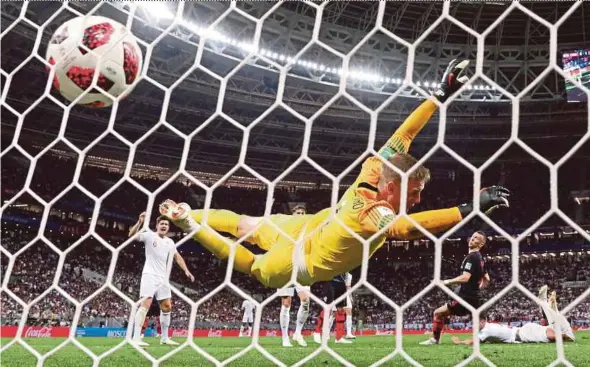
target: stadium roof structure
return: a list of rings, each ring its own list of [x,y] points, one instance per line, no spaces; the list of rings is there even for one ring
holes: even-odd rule
[[[135,15],[131,30],[142,41],[152,44],[165,29],[169,33],[154,44],[147,76],[167,88],[186,73],[186,77],[171,93],[165,121],[185,135],[202,126],[222,103],[222,111],[244,127],[250,125],[276,101],[280,66],[285,65],[289,57],[297,61],[287,74],[282,101],[308,119],[337,93],[342,59],[314,42],[302,52],[312,37],[317,9],[303,2],[236,2],[237,10],[230,10],[230,2],[186,2],[175,24],[169,15],[177,12],[178,3],[166,2],[150,6],[142,5],[133,10],[128,2],[73,2],[67,6],[83,13],[90,12],[126,22],[130,11]],[[408,43],[416,42],[425,32],[431,32],[416,46],[411,86],[402,84],[408,60],[408,48],[379,31],[372,35],[350,58],[351,76],[346,87],[348,93],[370,109],[375,109],[393,93],[401,89],[398,96],[380,113],[377,123],[375,145],[380,145],[423,98],[416,88],[427,94],[452,58],[476,59],[477,38],[450,20],[441,20],[442,2],[387,2],[383,27]],[[512,10],[504,20],[494,25],[497,18],[507,10],[509,2],[451,2],[449,15],[479,33],[493,26],[485,41],[483,73],[510,94],[516,95],[545,71],[550,61],[549,29],[519,10]],[[450,148],[478,166],[492,155],[510,136],[513,109],[509,98],[493,86],[477,79],[448,108],[445,140]],[[526,143],[553,161],[570,149],[585,132],[588,115],[586,104],[566,104],[563,77],[551,71],[521,98],[519,134]],[[339,174],[366,150],[371,117],[348,98],[341,97],[313,121],[309,146],[309,157],[333,174]],[[267,115],[250,133],[246,161],[253,169],[272,179],[300,157],[306,124],[280,106]],[[347,55],[374,27],[378,2],[331,2],[324,6],[318,39],[336,51]],[[244,133],[221,116],[212,121],[192,139],[187,168],[198,171],[227,172],[237,162]],[[113,128],[128,140],[135,142],[159,122],[165,91],[143,79],[129,98],[120,103]],[[2,31],[14,22],[20,22],[2,38],[2,70],[9,74],[30,56],[38,30],[19,19],[22,2],[2,2]],[[54,140],[62,122],[62,110],[45,98],[26,116],[19,142],[32,152]],[[23,112],[42,96],[47,80],[45,65],[33,57],[15,74],[6,100],[16,111]],[[139,145],[135,162],[176,167],[185,143],[169,129],[160,126]],[[70,111],[65,137],[82,149],[106,130],[111,110],[93,110],[77,106]],[[567,51],[589,44],[585,31],[590,29],[590,3],[583,3],[557,31],[558,51]],[[44,29],[38,54],[43,57],[49,37],[59,25],[74,16],[58,2],[29,2],[25,15],[33,23],[41,25],[57,11],[61,11]],[[522,2],[524,6],[552,24],[567,12],[573,2]],[[108,134],[92,151],[92,155],[127,160],[128,149],[113,136]],[[229,74],[247,57],[249,45],[253,45],[256,23],[243,14],[259,19],[265,16],[258,51],[228,79],[223,100],[219,101],[221,79]],[[436,115],[412,147],[412,152],[419,157],[434,145],[439,129]],[[7,146],[16,125],[16,118],[8,110],[2,110],[2,144]],[[190,71],[199,47],[203,47],[202,68]],[[320,174],[309,165],[295,171],[309,178]],[[202,42],[203,31],[218,35]],[[206,28],[222,17],[213,30]],[[449,162],[449,157],[438,157],[439,162]]]

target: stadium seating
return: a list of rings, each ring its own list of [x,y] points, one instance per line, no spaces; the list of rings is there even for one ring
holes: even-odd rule
[[[575,236],[542,236],[542,232],[560,232],[559,221],[550,220],[523,244],[521,250],[531,254],[520,259],[520,282],[534,293],[543,284],[547,283],[558,291],[560,304],[565,305],[579,295],[583,289],[563,287],[564,281],[590,281],[590,270],[582,265],[588,262],[590,255],[580,251],[583,240]],[[431,241],[411,241],[387,244],[370,261],[367,280],[400,306],[431,281],[433,272],[433,247]],[[92,235],[67,255],[58,285],[75,299],[82,301],[96,291],[102,283],[90,279],[88,272],[106,276],[112,255]],[[59,256],[39,239],[33,245],[17,258],[9,282],[9,288],[25,302],[31,302],[50,286],[56,273]],[[116,190],[104,200],[96,232],[108,243],[116,247],[126,240],[128,230],[147,203],[145,195],[127,183]],[[70,192],[57,202],[50,214],[44,236],[62,251],[87,232],[93,203],[83,194]],[[179,268],[174,268],[171,279],[189,299],[196,301],[218,286],[225,276],[226,264],[212,257],[192,241],[179,248],[196,277],[195,283],[188,283]],[[23,195],[14,203],[27,205],[9,207],[2,216],[2,246],[13,254],[36,237],[41,214],[32,197]],[[224,290],[201,305],[197,311],[196,327],[238,328],[241,320],[241,297],[229,290]],[[126,325],[131,307],[114,292],[107,288],[83,305],[79,325],[108,323],[112,325]],[[71,178],[62,173],[73,171],[74,161],[56,155],[43,158],[37,171],[31,189],[46,200],[50,200],[68,185]],[[140,274],[143,263],[143,247],[132,243],[120,252],[113,278],[114,286],[134,301],[138,298]],[[223,186],[215,191],[212,208],[227,208],[244,214],[261,215],[264,209],[260,204],[266,200],[266,190],[259,188],[231,187]],[[71,325],[75,307],[55,290],[31,306],[27,322],[32,325]],[[463,201],[470,195],[471,182],[466,177],[456,176],[438,179],[436,190],[426,190],[419,210],[454,205]],[[362,320],[365,327],[389,328],[395,324],[395,311],[365,289],[355,292],[355,320]],[[494,237],[483,252],[489,256],[488,267],[493,282],[484,294],[488,300],[511,282],[509,243]],[[529,321],[539,317],[536,305],[520,292],[513,290],[490,308],[489,316],[496,321]],[[273,212],[286,212],[289,202],[306,202],[310,212],[329,206],[329,192],[325,190],[303,190],[281,187],[276,190]],[[432,321],[432,310],[450,299],[441,291],[432,291],[405,310],[404,321],[408,328],[425,328]],[[529,223],[545,212],[534,205],[535,194],[516,197],[511,206],[532,210],[512,210],[496,220],[510,233],[518,233],[521,223]],[[81,177],[81,184],[95,195],[101,195],[120,177],[120,173],[96,167],[86,167]],[[454,277],[465,252],[465,232],[459,232],[459,240],[446,243],[443,252],[442,277]],[[21,189],[25,170],[16,162],[8,162],[8,167],[3,167],[2,201],[7,200]],[[275,291],[263,288],[251,279],[236,273],[231,280],[244,291],[260,301]],[[3,293],[1,297],[2,323],[7,324],[19,323],[22,311],[20,305]],[[157,198],[170,197],[179,200],[200,189],[182,182],[172,182]],[[188,327],[190,305],[175,296],[173,327]],[[275,300],[262,313],[262,325],[268,328],[278,328],[279,301]],[[575,323],[587,323],[590,318],[590,301],[586,300],[568,315]],[[162,185],[162,179],[134,176],[136,181],[151,191]],[[505,183],[513,190],[535,190],[536,185],[528,185],[522,174],[519,181]],[[577,251],[571,253],[547,254],[546,246]],[[523,173],[530,169],[531,177],[535,177],[532,167],[522,166]],[[7,261],[2,261],[2,275],[6,272]],[[450,322],[465,321],[469,318],[455,318]],[[320,311],[319,307],[314,307],[312,317]],[[176,233],[176,240],[182,238],[183,233]]]

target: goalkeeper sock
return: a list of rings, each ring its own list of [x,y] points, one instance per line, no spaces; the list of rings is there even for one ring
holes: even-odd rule
[[[346,325],[347,335],[352,335],[352,315],[346,315]]]
[[[164,341],[168,339],[168,332],[171,319],[171,317],[170,312],[162,312],[161,310],[160,317],[160,324],[162,333],[161,334],[161,340]]]
[[[301,303],[298,310],[297,314],[297,318],[295,335],[301,335],[303,327],[305,324],[307,320],[309,313],[309,309],[310,303],[309,299],[306,301]]]
[[[141,338],[141,330],[147,314],[148,310],[142,306],[140,306],[137,311],[134,320],[134,328],[133,339],[138,340],[142,339]]]
[[[226,242],[227,240],[209,228],[201,227],[197,233],[192,237],[198,242],[217,257],[222,260],[228,259],[230,252],[230,245]],[[234,261],[233,268],[238,271],[251,276],[251,267],[255,260],[254,254],[240,244],[237,243]]]
[[[288,307],[283,305],[281,306],[280,317],[280,324],[282,336],[283,339],[288,339],[289,335],[288,336],[288,331],[290,319],[290,307]]]
[[[219,210],[211,209],[208,211],[208,215],[206,224],[215,230],[221,232],[228,233],[235,237],[238,237],[238,225],[240,220],[242,216],[228,210]],[[204,216],[204,210],[193,210],[191,214],[194,220],[201,224]]]

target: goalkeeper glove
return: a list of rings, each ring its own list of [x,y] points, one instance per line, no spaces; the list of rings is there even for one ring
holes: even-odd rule
[[[492,187],[483,188],[480,192],[480,211],[486,214],[486,215],[490,215],[494,210],[500,207],[509,207],[509,203],[508,199],[510,195],[509,190],[501,186],[490,186]],[[473,209],[473,205],[470,203],[466,204],[463,204],[458,207],[461,214],[464,219]]]
[[[433,94],[440,102],[444,102],[468,81],[470,77],[464,75],[466,69],[469,64],[469,60],[458,61],[454,58],[449,64],[444,73],[441,81],[437,88]]]

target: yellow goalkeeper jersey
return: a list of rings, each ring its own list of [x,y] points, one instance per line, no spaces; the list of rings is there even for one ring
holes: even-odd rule
[[[332,209],[325,209],[313,216],[306,228],[306,235],[312,234],[305,242],[306,263],[308,272],[314,282],[330,280],[337,275],[342,274],[359,266],[362,261],[363,245],[355,234],[364,239],[368,239],[381,229],[393,222],[395,213],[387,201],[376,201],[377,187],[383,164],[380,159],[373,157],[366,160],[357,179],[347,190],[338,204],[334,218],[329,219]],[[388,235],[387,230],[369,242],[369,257],[382,246]]]

